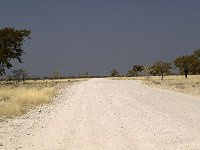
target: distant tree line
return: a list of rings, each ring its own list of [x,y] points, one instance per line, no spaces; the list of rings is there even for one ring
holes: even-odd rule
[[[135,76],[145,75],[145,76],[149,75],[156,76],[161,76],[163,81],[164,76],[173,74],[172,70],[173,68],[177,68],[179,70],[179,74],[183,74],[187,79],[188,75],[195,75],[200,74],[200,49],[194,51],[191,55],[187,55],[178,57],[172,62],[165,62],[161,60],[156,61],[151,65],[153,66],[148,67],[141,65],[134,65],[132,69],[127,72],[126,76],[130,77]],[[31,30],[17,30],[13,28],[5,28],[0,30],[0,76],[5,75],[6,73],[6,69],[9,69],[13,67],[12,63],[15,59],[16,60],[20,63],[22,63],[21,55],[24,54],[24,50],[22,48],[24,42],[26,38],[30,39]],[[16,85],[17,84],[21,81],[25,82],[26,79],[42,79],[39,77],[28,77],[28,72],[24,69],[16,69],[12,71],[11,70],[12,75],[7,75],[7,80],[10,81],[16,81]],[[50,77],[44,77],[47,79],[52,79],[52,80],[56,79],[67,78],[62,76],[61,76],[59,72],[57,70],[53,70],[53,75]],[[119,73],[117,69],[114,69],[110,71],[110,76],[115,77],[119,76]],[[84,73],[78,76],[72,76],[75,77],[82,77],[86,78],[93,77],[98,77],[96,76],[92,76],[87,72]],[[102,76],[97,76],[100,77]]]
[[[139,74],[142,75],[161,76],[162,81],[165,75],[171,75],[173,74],[172,69],[178,69],[180,75],[184,75],[186,79],[188,76],[189,75],[196,75],[200,74],[200,49],[193,51],[193,54],[189,55],[181,56],[176,58],[172,63],[168,62],[165,62],[161,60],[155,61],[150,67],[146,67],[141,65],[134,65],[132,69],[127,72],[126,76],[129,77],[138,76]],[[114,77],[115,76],[119,76],[118,70],[114,69],[112,70],[111,71],[110,76]]]

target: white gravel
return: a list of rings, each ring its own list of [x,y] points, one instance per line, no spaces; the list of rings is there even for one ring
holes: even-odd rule
[[[140,81],[99,79],[90,79],[90,80],[74,84],[69,87],[61,89],[60,94],[55,100],[53,104],[43,106],[32,111],[28,114],[18,119],[12,119],[0,122],[0,149],[3,150],[21,149],[26,150],[110,150],[200,150],[200,97],[193,96],[159,89],[154,89],[141,84]]]

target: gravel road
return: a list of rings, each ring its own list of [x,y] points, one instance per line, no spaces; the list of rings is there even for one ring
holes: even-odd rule
[[[21,149],[26,150],[200,150],[200,97],[183,94],[155,88],[151,88],[141,84],[140,81],[128,80],[91,79],[91,80],[75,83],[71,86],[60,89],[60,94],[55,98],[54,103],[33,110],[28,114],[20,118],[7,120],[6,121],[0,120],[0,149],[3,150]]]

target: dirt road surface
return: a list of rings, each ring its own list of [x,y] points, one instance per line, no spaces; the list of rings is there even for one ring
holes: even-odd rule
[[[91,79],[87,81],[76,83],[69,87],[61,88],[60,93],[55,99],[53,104],[46,105],[40,108],[35,109],[28,114],[20,118],[7,120],[6,121],[0,120],[0,150],[7,150],[17,149],[28,150],[200,150],[200,97],[193,96],[159,89],[154,89],[143,85],[138,81],[99,79]]]

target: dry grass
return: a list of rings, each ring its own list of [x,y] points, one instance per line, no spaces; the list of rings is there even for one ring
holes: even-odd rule
[[[1,82],[0,93],[0,118],[3,117],[10,117],[19,116],[25,113],[26,113],[29,108],[51,102],[52,98],[54,97],[57,92],[57,85],[63,83],[68,83],[78,81],[83,79],[76,80],[74,79],[67,79],[63,80],[59,80],[55,81],[49,80],[40,80],[34,81],[30,80],[23,84],[22,83],[17,86],[11,85],[6,85]]]
[[[144,80],[144,77],[143,76],[139,76],[137,77],[107,77],[108,79],[115,80]]]
[[[179,75],[181,76],[165,76],[163,81],[162,79],[161,81],[161,77],[157,76],[151,76],[147,78],[145,77],[118,77],[112,78],[110,79],[119,80],[142,80],[144,84],[149,85],[147,86],[157,87],[159,88],[171,90],[194,95],[200,95],[200,75],[189,75],[187,80],[184,76]]]
[[[161,80],[161,77],[151,77],[148,79],[143,79],[144,83],[150,86],[166,89],[174,91],[176,91],[189,94],[196,95],[200,95],[200,75],[189,75],[187,80],[184,76],[168,76],[164,77],[164,80]]]
[[[0,89],[0,112],[0,116],[3,117],[8,117],[17,116],[22,114],[26,112],[27,108],[30,108],[31,106],[35,106],[47,103],[51,100],[55,93],[55,88],[53,87],[41,87],[35,86],[37,87],[11,87],[5,87]]]

